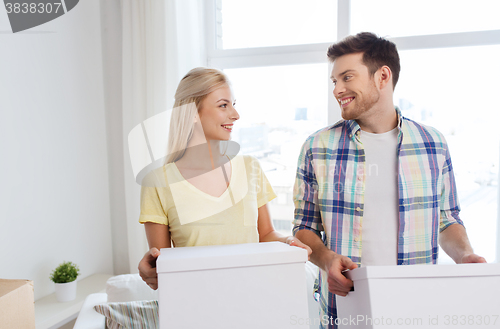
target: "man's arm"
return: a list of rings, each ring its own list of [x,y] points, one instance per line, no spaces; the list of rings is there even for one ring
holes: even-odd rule
[[[460,224],[452,224],[442,231],[439,235],[439,243],[442,248],[457,264],[466,263],[486,263],[485,259],[475,254],[474,253],[469,241],[465,228]]]
[[[340,296],[346,296],[352,287],[353,286],[353,282],[345,277],[342,272],[349,269],[354,269],[358,267],[350,258],[338,254],[327,248],[323,243],[320,237],[310,230],[303,229],[296,232],[295,236],[312,249],[310,260],[319,267],[327,272],[328,276],[328,288],[330,292]]]
[[[303,243],[307,245],[311,248],[312,252],[309,259],[320,268],[327,272],[328,280],[328,287],[329,291],[340,296],[346,296],[351,289],[353,285],[352,281],[346,278],[341,271],[357,268],[356,264],[352,262],[350,258],[337,254],[325,246],[319,235],[315,233],[323,230],[323,225],[318,204],[317,190],[318,190],[316,177],[312,160],[312,154],[311,150],[312,144],[309,138],[304,144],[298,159],[297,172],[294,188],[295,219],[294,222],[294,235]]]
[[[459,217],[460,208],[458,204],[458,195],[452,165],[451,159],[448,147],[445,142],[446,152],[446,160],[443,169],[443,180],[440,210],[441,208],[440,220],[440,224],[439,243],[441,247],[457,264],[466,263],[487,263],[484,258],[474,254],[465,229],[462,222]]]

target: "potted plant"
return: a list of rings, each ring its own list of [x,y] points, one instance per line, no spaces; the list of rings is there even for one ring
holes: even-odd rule
[[[56,299],[60,302],[65,302],[73,300],[76,298],[76,281],[77,277],[80,273],[79,267],[75,264],[71,262],[63,262],[51,273],[50,278],[55,284]]]

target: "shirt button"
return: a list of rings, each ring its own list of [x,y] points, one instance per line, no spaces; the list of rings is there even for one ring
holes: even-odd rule
[[[362,210],[360,209],[362,208],[358,207],[357,206],[356,211],[360,212]]]
[[[359,240],[359,238],[357,237],[353,239],[355,240],[353,241],[358,242]]]

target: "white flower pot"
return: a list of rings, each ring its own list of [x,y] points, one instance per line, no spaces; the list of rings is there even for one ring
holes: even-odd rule
[[[73,300],[76,298],[77,286],[77,282],[76,280],[68,283],[55,283],[55,289],[56,297],[57,301],[62,302],[68,302]]]

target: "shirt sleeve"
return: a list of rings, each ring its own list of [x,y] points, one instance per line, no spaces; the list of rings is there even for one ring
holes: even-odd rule
[[[450,225],[457,223],[463,225],[463,223],[459,216],[460,209],[459,204],[452,164],[448,146],[445,144],[446,153],[445,158],[445,162],[442,171],[443,178],[442,189],[440,204],[440,221],[439,228],[441,232]]]
[[[142,224],[146,222],[158,223],[159,224],[169,225],[168,218],[161,201],[161,195],[163,187],[158,183],[159,179],[152,173],[151,175],[148,175],[148,180],[144,182],[141,188],[140,207],[141,211],[139,221]]]
[[[294,217],[294,226],[293,231],[294,235],[300,230],[307,229],[312,231],[321,237],[321,233],[320,232],[324,230],[319,209],[318,196],[318,185],[312,162],[312,154],[310,144],[313,141],[310,139],[305,142],[298,159],[296,178],[293,191],[295,208]]]

